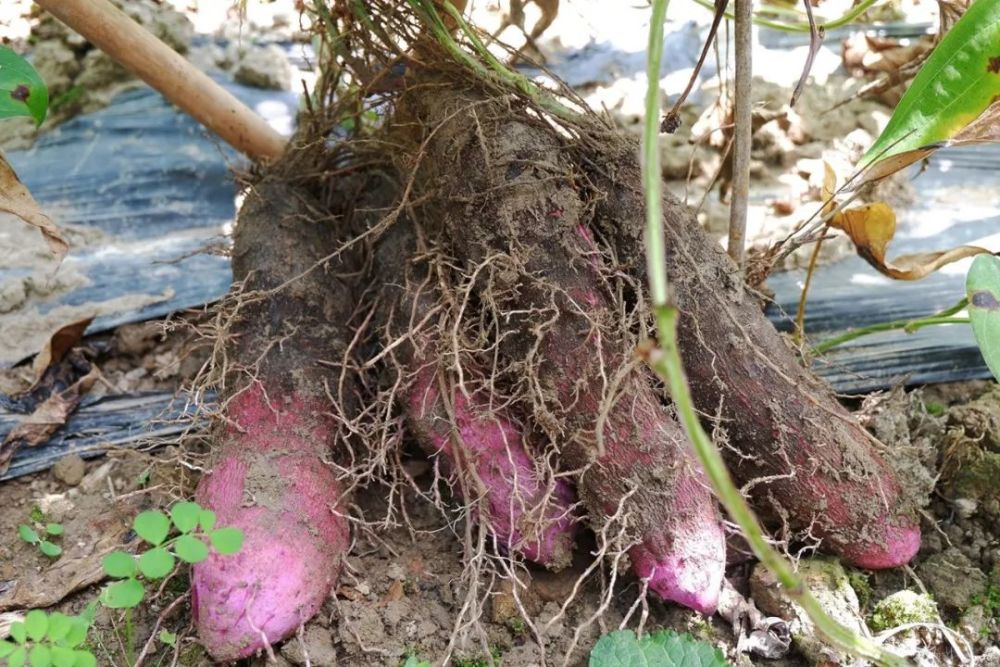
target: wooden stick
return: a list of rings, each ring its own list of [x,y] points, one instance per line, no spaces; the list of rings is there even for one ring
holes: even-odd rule
[[[752,46],[752,0],[735,0],[735,87],[732,191],[728,243],[728,253],[743,271],[744,267],[744,252],[748,207],[751,142],[752,129],[751,112]]]
[[[38,4],[91,42],[236,149],[256,161],[277,159],[283,152],[287,141],[260,116],[247,107],[216,82],[106,0],[38,0]]]

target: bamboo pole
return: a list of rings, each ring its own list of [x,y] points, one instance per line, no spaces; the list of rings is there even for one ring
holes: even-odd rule
[[[220,85],[130,18],[107,0],[36,0],[39,5],[95,45],[240,152],[257,161],[276,160],[283,152],[287,141],[266,123],[264,119],[242,103]]]

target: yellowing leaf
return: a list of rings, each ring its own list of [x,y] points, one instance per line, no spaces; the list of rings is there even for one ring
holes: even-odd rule
[[[40,229],[56,259],[60,262],[68,251],[69,245],[59,229],[47,215],[43,212],[28,190],[21,182],[12,168],[4,157],[0,154],[0,211],[8,212],[20,218],[25,222]]]
[[[967,125],[952,138],[948,145],[965,145],[1000,141],[1000,98],[991,104],[977,119]]]
[[[883,201],[838,212],[830,221],[830,226],[845,231],[853,242],[859,255],[882,274],[898,280],[918,280],[946,265],[964,258],[990,252],[983,248],[975,246],[961,246],[948,250],[901,256],[890,262],[886,260],[888,246],[894,236],[896,225],[896,216],[891,207]]]
[[[1000,94],[1000,0],[975,0],[929,56],[898,105],[885,129],[861,160],[859,166],[866,170],[858,183],[870,182],[886,176],[925,157],[938,148],[949,143],[961,130],[981,116]]]

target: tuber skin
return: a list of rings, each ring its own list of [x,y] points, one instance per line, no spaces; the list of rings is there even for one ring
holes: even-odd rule
[[[749,292],[731,259],[702,230],[691,211],[667,194],[664,201],[666,263],[671,287],[679,312],[678,343],[696,408],[706,415],[719,415],[730,447],[725,450],[732,475],[742,484],[756,481],[751,492],[757,508],[787,519],[790,528],[822,538],[822,547],[855,566],[872,569],[896,567],[908,562],[920,547],[920,530],[913,501],[907,498],[895,473],[876,449],[881,446],[836,399],[828,386],[806,369],[764,315],[756,298]],[[644,209],[637,145],[623,137],[614,148],[610,143],[602,154],[603,169],[590,175],[605,196],[596,203],[596,230],[614,247],[623,269],[645,286]]]
[[[519,553],[527,559],[555,570],[562,569],[571,563],[578,522],[573,511],[574,493],[565,479],[555,479],[551,491],[540,477],[522,437],[521,429],[502,411],[491,409],[482,392],[475,392],[468,398],[457,388],[451,392],[451,408],[454,413],[454,427],[446,407],[439,383],[439,370],[434,366],[426,366],[419,371],[406,396],[407,424],[427,453],[441,458],[449,471],[466,469],[465,480],[476,487],[469,490],[485,500],[485,507],[474,506],[474,517],[481,510],[502,551]]]
[[[418,180],[432,185],[433,196],[425,208],[424,224],[449,244],[450,253],[464,262],[467,272],[490,255],[505,257],[514,270],[499,269],[495,293],[513,293],[511,301],[498,307],[494,315],[505,326],[504,364],[529,368],[539,387],[529,390],[535,422],[560,444],[560,465],[567,470],[583,470],[577,488],[597,530],[621,509],[628,526],[629,557],[634,573],[661,597],[708,614],[716,610],[725,564],[725,541],[718,511],[702,472],[677,422],[654,389],[650,375],[643,369],[629,369],[613,401],[605,401],[609,378],[627,363],[628,342],[619,335],[618,314],[600,288],[587,240],[579,235],[585,211],[553,134],[493,109],[473,115],[475,92],[437,91],[433,96],[421,95],[418,86],[400,100],[396,116],[404,132],[416,126],[435,129],[422,146],[431,157],[422,162]],[[457,161],[465,166],[460,173],[435,173],[437,165]]]
[[[442,461],[460,497],[470,494],[483,500],[472,507],[473,519],[482,514],[500,548],[557,571],[570,564],[579,520],[574,510],[575,494],[566,480],[558,477],[549,484],[539,474],[523,436],[524,427],[516,423],[504,409],[491,406],[485,390],[476,390],[467,395],[449,379],[445,368],[439,363],[437,323],[432,321],[423,331],[413,331],[424,320],[434,305],[433,291],[419,267],[412,263],[405,287],[393,276],[400,258],[414,256],[415,246],[412,225],[406,220],[397,222],[382,241],[374,259],[387,302],[382,309],[383,330],[392,330],[398,335],[410,335],[410,339],[395,348],[394,357],[410,378],[402,400],[408,428],[427,454]]]
[[[224,422],[215,430],[212,471],[203,477],[195,496],[200,504],[215,511],[220,523],[244,530],[244,547],[234,556],[215,556],[194,566],[192,578],[193,615],[201,642],[216,661],[229,661],[249,656],[292,634],[318,611],[336,581],[342,557],[348,548],[349,531],[337,478],[327,461],[331,447],[341,437],[325,383],[332,371],[318,364],[318,360],[340,361],[351,338],[348,326],[354,307],[352,286],[331,271],[345,271],[347,259],[304,273],[338,246],[335,230],[310,219],[307,195],[290,187],[264,181],[249,193],[235,228],[232,262],[235,282],[244,288],[238,312],[223,337],[227,365],[222,390]],[[357,402],[350,389],[338,404],[350,410]],[[292,281],[275,293],[254,296],[253,292],[273,289]]]

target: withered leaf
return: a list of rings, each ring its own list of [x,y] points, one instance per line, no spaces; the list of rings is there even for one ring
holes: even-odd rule
[[[17,424],[7,435],[0,447],[0,474],[6,471],[14,454],[23,446],[35,446],[45,443],[60,428],[64,425],[70,414],[74,412],[85,394],[89,391],[99,376],[99,371],[95,368],[64,391],[53,394],[46,400],[30,415]]]
[[[6,159],[0,153],[0,210],[15,215],[30,225],[39,228],[57,261],[61,262],[69,250],[69,245],[61,231],[49,217],[44,213],[27,188],[23,185]]]
[[[946,265],[967,257],[991,252],[987,249],[976,246],[961,246],[947,250],[900,256],[889,262],[886,258],[887,250],[896,230],[896,217],[892,208],[885,202],[874,203],[838,212],[830,221],[830,226],[845,231],[853,242],[859,255],[882,274],[898,280],[918,280]]]
[[[40,381],[45,372],[51,365],[59,363],[65,356],[82,338],[87,328],[93,320],[93,316],[65,325],[52,334],[46,344],[35,358],[32,365],[36,384]]]

